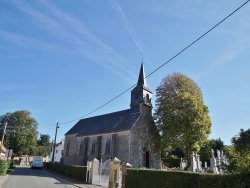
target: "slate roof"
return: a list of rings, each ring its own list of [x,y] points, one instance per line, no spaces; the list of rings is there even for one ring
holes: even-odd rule
[[[65,135],[77,134],[77,136],[84,136],[88,135],[99,134],[115,132],[128,130],[132,128],[132,127],[136,122],[139,118],[141,114],[140,112],[136,113],[131,113],[131,112],[130,108],[126,110],[120,111],[103,115],[88,118],[79,120]]]

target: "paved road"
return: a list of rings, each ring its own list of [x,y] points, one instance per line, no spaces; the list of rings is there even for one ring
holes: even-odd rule
[[[69,188],[76,187],[71,184],[72,183],[66,182],[60,179],[56,179],[49,174],[49,173],[44,170],[32,169],[30,167],[20,166],[16,167],[14,171],[4,180],[0,186],[0,187],[5,188]]]

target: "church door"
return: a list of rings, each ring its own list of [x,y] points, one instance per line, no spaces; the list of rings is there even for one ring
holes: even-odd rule
[[[144,167],[149,168],[149,151],[148,150],[144,150],[143,155],[143,165]]]

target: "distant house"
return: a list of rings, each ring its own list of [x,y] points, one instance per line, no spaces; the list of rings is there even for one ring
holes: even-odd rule
[[[54,162],[60,162],[61,158],[63,154],[64,146],[64,140],[63,140],[58,144],[56,145],[55,149],[54,158]],[[52,151],[50,155],[50,161],[52,161],[53,151]]]
[[[152,116],[152,102],[151,104],[152,93],[148,87],[146,82],[143,64],[142,63],[137,84],[131,92],[131,97],[130,108],[125,110],[79,120],[65,135],[65,140],[64,151],[62,159],[62,163],[69,165],[86,165],[87,161],[93,160],[94,158],[101,159],[104,161],[116,157],[122,161],[120,162],[130,163],[135,167],[160,168],[160,149],[155,141],[157,136],[156,129]]]

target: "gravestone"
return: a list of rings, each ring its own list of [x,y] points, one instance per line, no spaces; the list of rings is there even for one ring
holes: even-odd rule
[[[99,167],[100,163],[98,159],[94,158],[94,159],[91,164],[92,164],[90,172],[92,178],[92,182],[90,183],[98,185],[100,184],[99,171]]]
[[[211,155],[212,157],[210,159],[210,171],[216,174],[220,173],[218,171],[216,158],[214,156],[214,152],[212,148],[211,151]]]
[[[197,153],[192,152],[191,161],[191,165],[188,169],[188,171],[194,172],[198,172],[202,171],[200,157]]]
[[[184,161],[182,157],[181,159],[180,166],[180,170],[184,170],[187,165],[186,161],[185,160]]]
[[[207,169],[207,162],[205,160],[204,164],[204,168]]]

